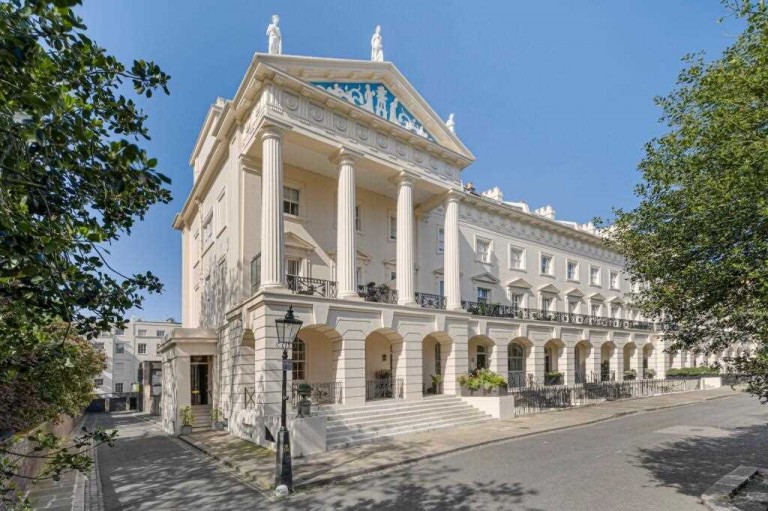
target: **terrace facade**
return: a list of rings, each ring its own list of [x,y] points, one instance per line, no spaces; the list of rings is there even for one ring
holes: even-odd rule
[[[159,349],[163,356],[163,423],[168,431],[180,431],[180,410],[189,405],[215,406],[236,429],[246,409],[263,417],[277,413],[281,402],[281,351],[277,348],[275,322],[291,307],[303,324],[291,356],[290,386],[310,382],[315,403],[351,408],[379,399],[425,400],[435,394],[458,395],[460,376],[482,367],[508,376],[511,385],[576,384],[591,379],[622,379],[625,369],[662,378],[672,360],[663,354],[664,337],[631,306],[632,284],[624,274],[622,259],[609,249],[593,225],[559,221],[550,205],[532,211],[524,202],[507,202],[498,188],[479,193],[460,176],[476,159],[458,138],[452,116],[446,124],[391,62],[319,58],[256,53],[233,99],[219,99],[210,107],[190,160],[195,183],[173,226],[182,234],[183,323]]]

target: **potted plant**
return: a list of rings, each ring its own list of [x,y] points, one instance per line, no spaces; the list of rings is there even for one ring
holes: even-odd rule
[[[479,369],[470,374],[462,375],[459,379],[459,383],[462,389],[460,394],[473,396],[477,392],[484,396],[491,396],[506,395],[507,391],[507,380],[501,375],[487,369]]]
[[[562,372],[554,371],[550,371],[545,374],[545,385],[563,385],[563,376],[564,376]]]
[[[192,433],[192,426],[194,419],[193,411],[191,406],[186,406],[180,411],[182,421],[181,434],[184,435],[188,435]]]
[[[440,385],[441,385],[443,381],[443,377],[440,373],[435,375],[431,375],[432,383],[432,394],[436,394],[440,393]]]
[[[219,431],[224,430],[224,423],[222,419],[223,412],[218,408],[211,408],[211,419],[212,425],[214,430]]]
[[[635,380],[637,377],[637,371],[634,369],[627,369],[629,370],[625,370],[623,374],[624,380]]]
[[[650,368],[644,370],[644,377],[648,379],[652,379],[655,378],[656,374],[656,372],[654,369]]]

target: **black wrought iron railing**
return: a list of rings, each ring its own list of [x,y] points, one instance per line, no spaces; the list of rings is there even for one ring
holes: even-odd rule
[[[618,400],[652,396],[699,389],[699,378],[683,380],[650,379],[619,382],[586,382],[582,385],[572,386],[547,386],[510,389],[509,394],[514,397],[515,415],[523,415],[549,409],[559,409],[586,405],[598,402]]]
[[[479,302],[462,301],[463,309],[472,314],[490,317],[543,321],[590,326],[650,331],[654,330],[654,323],[650,322],[620,319],[564,312],[517,307],[512,305],[495,304]]]
[[[508,371],[508,388],[522,388],[534,386],[535,382],[534,375],[523,371]]]
[[[403,379],[395,378],[382,378],[380,379],[366,380],[366,400],[392,398],[399,399],[403,398]]]
[[[337,287],[337,283],[333,281],[300,276],[296,275],[287,275],[287,286],[294,294],[326,297],[331,298],[336,297]]]
[[[360,285],[358,288],[358,295],[366,301],[371,302],[396,304],[398,301],[398,295],[397,290],[384,286],[377,286],[373,285],[364,286]]]
[[[311,392],[309,396],[309,400],[313,405],[332,404],[341,404],[343,397],[343,382],[338,381],[322,382],[308,382],[292,381],[291,400],[294,409],[297,405],[299,398],[297,393],[299,384],[308,383],[311,388]]]
[[[445,297],[440,295],[436,294],[417,292],[415,296],[416,303],[423,308],[436,309],[445,309]]]

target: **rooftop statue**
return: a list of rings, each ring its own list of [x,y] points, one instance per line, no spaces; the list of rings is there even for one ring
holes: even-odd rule
[[[447,122],[446,120],[446,125],[449,130],[453,133],[455,133],[455,125],[454,114],[450,113]]]
[[[267,28],[266,34],[268,37],[268,54],[282,54],[282,38],[279,26],[279,15],[273,15],[271,24]]]
[[[381,34],[381,27],[377,25],[374,33],[371,40],[371,61],[384,61],[383,46],[383,40]]]

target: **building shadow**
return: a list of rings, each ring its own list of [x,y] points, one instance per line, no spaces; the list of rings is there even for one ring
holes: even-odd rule
[[[768,466],[768,426],[763,424],[717,430],[707,427],[688,427],[689,433],[685,436],[674,436],[670,434],[670,440],[649,448],[641,448],[635,456],[629,458],[630,462],[649,471],[655,481],[654,487],[671,487],[683,494],[698,497],[710,486],[734,469],[741,465],[750,466]],[[723,436],[717,436],[719,430]]]
[[[420,462],[417,469],[406,467],[377,475],[373,475],[352,483],[346,483],[342,486],[334,485],[325,486],[293,497],[282,503],[281,509],[326,510],[324,509],[367,511],[404,510],[412,511],[433,510],[473,511],[479,509],[523,509],[525,497],[538,494],[535,490],[527,490],[506,474],[500,473],[498,478],[467,482],[458,479],[460,470],[447,467],[439,461]]]

